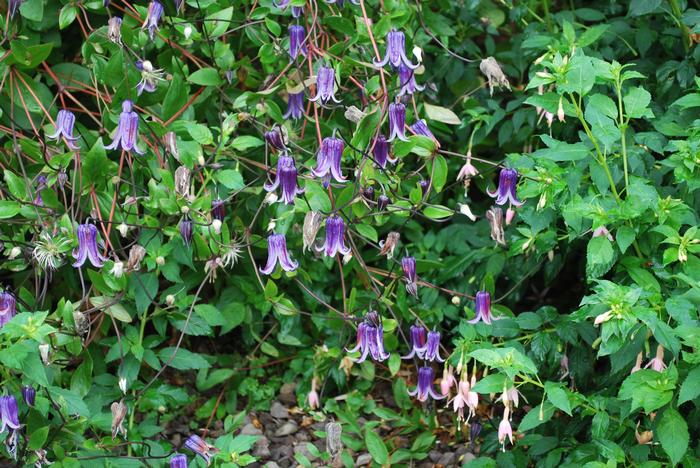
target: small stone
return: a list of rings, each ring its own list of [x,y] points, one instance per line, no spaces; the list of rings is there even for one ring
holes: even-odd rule
[[[298,430],[298,426],[295,421],[291,420],[286,422],[279,427],[275,432],[275,437],[281,437],[293,434]]]
[[[466,463],[476,459],[476,457],[473,453],[469,452],[468,452],[464,454],[460,461],[462,464],[466,464]]]
[[[442,455],[438,461],[437,464],[445,466],[450,466],[456,463],[456,457],[455,453],[449,452],[447,452]]]
[[[242,427],[240,434],[245,435],[262,435],[263,433],[261,430],[256,427],[251,423],[246,424]]]
[[[441,458],[442,454],[442,452],[435,450],[433,450],[429,452],[428,456],[430,460],[434,463],[435,463]]]
[[[270,413],[273,418],[282,419],[289,419],[289,413],[288,409],[279,402],[275,400],[271,405],[270,409]]]
[[[308,447],[308,442],[303,442],[298,444],[294,447],[294,453],[296,454],[300,454],[307,458],[308,460],[312,461],[318,457],[314,456],[309,450]]]
[[[260,459],[263,458],[268,458],[271,456],[270,447],[269,449],[270,442],[267,438],[263,436],[255,442],[254,446],[253,455],[254,456]]]
[[[283,403],[294,405],[297,403],[295,392],[296,384],[289,382],[282,385],[280,389],[279,400]]]
[[[264,465],[264,468],[280,468],[280,467],[276,462],[272,461],[268,462]]]
[[[371,455],[368,453],[363,453],[358,456],[356,460],[355,465],[356,467],[363,466],[370,464],[373,460]]]
[[[292,447],[287,445],[278,446],[274,447],[271,451],[271,458],[279,463],[286,459],[291,459],[294,453]]]

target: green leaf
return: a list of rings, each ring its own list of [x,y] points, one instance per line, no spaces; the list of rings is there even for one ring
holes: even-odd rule
[[[365,443],[369,452],[372,456],[374,462],[384,465],[388,462],[388,451],[383,441],[373,428],[366,428],[365,433]]]
[[[454,214],[454,210],[444,206],[440,205],[434,206],[428,206],[423,210],[423,214],[429,218],[434,219],[443,219],[451,216]]]
[[[260,147],[264,145],[264,141],[256,137],[248,135],[243,135],[237,137],[232,141],[231,146],[235,149],[239,151],[244,151],[251,148],[255,148]]]
[[[234,7],[230,7],[219,10],[212,14],[207,16],[204,20],[203,29],[205,34],[210,38],[215,38],[225,33],[229,28],[234,11]]]
[[[356,224],[354,227],[361,235],[373,241],[374,243],[378,242],[378,234],[375,228],[367,224]]]
[[[29,450],[36,451],[42,448],[47,439],[49,433],[50,425],[46,425],[38,428],[30,434],[29,438],[28,447]]]
[[[544,143],[548,146],[548,148],[538,150],[532,154],[534,158],[544,158],[553,161],[577,161],[585,158],[589,155],[590,151],[583,143],[570,144],[558,141],[546,135],[541,135],[540,137]]]
[[[631,410],[642,407],[647,414],[660,408],[670,402],[673,396],[676,381],[674,375],[668,370],[662,373],[647,369],[642,369],[628,376],[623,382],[619,391],[619,398],[626,400],[631,398],[632,402]]]
[[[700,395],[700,366],[697,366],[689,372],[681,387],[678,398],[678,406],[688,401],[694,400],[696,398]]]
[[[5,219],[10,218],[14,216],[19,213],[20,209],[20,204],[14,201],[2,200],[0,202],[0,219]]]
[[[522,432],[530,430],[549,421],[554,413],[555,407],[547,401],[533,408],[527,413],[518,426],[518,431]]]
[[[700,107],[700,93],[691,93],[693,94],[688,94],[678,99],[671,104],[671,106],[678,106],[684,109],[698,107]]]
[[[678,464],[687,451],[689,444],[689,436],[687,423],[683,417],[674,409],[669,407],[665,411],[657,427],[656,434],[664,450],[670,458],[672,465]]]
[[[615,239],[621,252],[624,254],[629,246],[634,242],[636,235],[635,231],[630,227],[625,225],[618,228],[615,234]]]
[[[77,14],[77,7],[73,5],[69,4],[62,7],[59,14],[59,29],[63,29],[73,23]]]
[[[444,157],[440,155],[436,155],[433,160],[431,169],[432,177],[432,184],[434,189],[438,192],[441,192],[447,181],[448,169],[447,163]]]
[[[615,256],[612,244],[607,238],[603,236],[593,237],[589,240],[587,250],[587,261],[586,270],[589,277],[596,278],[601,276],[611,269],[614,263]]]
[[[37,22],[41,22],[43,20],[44,6],[44,0],[28,0],[21,3],[19,10],[21,15],[22,16],[29,20]]]
[[[629,7],[628,14],[630,17],[641,16],[654,12],[661,4],[663,0],[632,0]]]
[[[609,24],[599,24],[589,28],[583,33],[580,36],[576,42],[579,47],[585,47],[590,45],[594,43],[606,32],[609,27]]]
[[[186,103],[188,98],[188,88],[180,74],[174,74],[163,101],[162,110],[162,118],[165,122],[177,113]]]
[[[570,402],[566,391],[562,388],[561,384],[557,383],[549,382],[545,382],[545,390],[547,393],[547,398],[554,406],[568,414],[570,417],[572,414],[572,410]]]
[[[590,58],[582,55],[576,55],[570,60],[568,70],[565,75],[565,82],[558,85],[558,90],[562,92],[572,93],[576,93],[582,96],[586,95],[592,88],[595,83],[596,74],[595,69]]]
[[[426,114],[431,120],[453,125],[457,125],[461,124],[461,119],[451,110],[447,108],[439,106],[436,106],[425,103],[424,106]]]
[[[631,118],[653,117],[653,113],[648,108],[648,106],[651,101],[651,96],[648,91],[641,87],[633,87],[628,92],[623,99],[625,111],[626,115]]]
[[[6,183],[9,191],[13,196],[18,199],[23,200],[27,197],[27,192],[26,185],[23,178],[19,177],[9,170],[5,169],[4,174],[5,183]]]
[[[203,86],[217,86],[221,84],[221,79],[217,70],[213,68],[210,67],[197,70],[188,77],[188,81],[195,84]]]
[[[169,366],[176,369],[181,370],[201,369],[210,367],[210,364],[200,355],[187,350],[183,348],[179,348],[176,353]],[[173,353],[177,349],[174,347],[167,347],[157,352],[164,365],[168,361]]]
[[[229,189],[234,190],[238,190],[242,189],[245,185],[242,177],[239,171],[232,169],[224,169],[226,170],[221,170],[216,173],[215,178],[216,180]]]

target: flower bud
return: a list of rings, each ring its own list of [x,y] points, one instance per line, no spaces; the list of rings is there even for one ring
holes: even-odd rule
[[[171,294],[168,294],[166,297],[166,304],[171,307],[174,305],[175,301],[175,296]]]
[[[109,272],[114,275],[117,278],[121,278],[123,275],[124,270],[124,266],[123,262],[119,261],[115,261],[113,268]]]
[[[203,166],[206,164],[206,161],[203,155],[199,155],[198,160],[197,158],[198,165]]]
[[[117,229],[120,234],[122,237],[126,237],[129,229],[129,226],[126,224],[122,222],[122,223],[118,225]]]
[[[12,260],[18,257],[21,253],[21,248],[18,246],[14,246],[10,251],[8,255],[8,259]]]
[[[211,227],[215,234],[220,234],[221,232],[222,223],[220,220],[216,219],[215,218],[212,222]]]
[[[161,256],[158,256],[156,259],[156,264],[160,266],[163,266],[165,263],[165,258]]]
[[[41,359],[44,364],[44,365],[48,366],[50,363],[50,345],[47,343],[43,343],[38,346],[39,350]]]

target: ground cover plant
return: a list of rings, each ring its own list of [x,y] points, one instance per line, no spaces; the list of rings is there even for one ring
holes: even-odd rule
[[[3,6],[0,76],[0,460],[21,466],[457,466],[578,467],[699,465],[700,397],[700,235],[698,228],[700,173],[700,79],[696,74],[700,37],[700,2],[676,0],[587,1],[227,0],[124,1],[8,0]]]

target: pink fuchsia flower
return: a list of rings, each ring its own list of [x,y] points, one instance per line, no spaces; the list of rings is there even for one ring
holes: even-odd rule
[[[478,405],[479,397],[477,392],[473,391],[473,389],[476,385],[476,375],[477,374],[473,373],[469,385],[464,385],[467,384],[466,380],[460,381],[460,391],[463,395],[466,402],[466,404],[469,409],[469,415],[467,421],[473,416],[475,416]]]
[[[97,227],[91,224],[88,223],[79,225],[77,229],[78,243],[77,249],[74,249],[72,254],[76,261],[73,265],[76,269],[82,266],[88,258],[91,264],[97,268],[101,268],[107,259],[99,251],[97,236]]]
[[[55,124],[55,132],[45,137],[49,139],[59,141],[62,137],[65,141],[67,146],[72,150],[78,150],[79,146],[74,143],[79,139],[73,135],[75,119],[75,115],[69,110],[62,109],[58,112]]]
[[[404,105],[400,103],[391,103],[388,110],[389,118],[389,137],[386,142],[391,142],[397,138],[402,141],[409,141],[405,135],[405,123],[406,109]]]
[[[193,433],[185,442],[185,447],[191,450],[203,458],[208,467],[211,461],[211,457],[220,451],[219,449],[214,446],[209,444],[199,436]]]
[[[426,331],[424,327],[420,325],[416,324],[415,325],[411,325],[410,329],[411,351],[408,355],[401,357],[401,359],[410,359],[417,355],[417,356],[422,358],[422,350],[425,345],[426,341]]]
[[[504,410],[503,417],[499,425],[498,434],[498,440],[502,445],[502,449],[505,453],[505,443],[507,437],[513,446],[513,434],[511,425],[509,419],[510,410],[507,406]]]
[[[492,197],[496,198],[495,204],[499,205],[503,205],[509,202],[516,206],[521,206],[522,202],[517,197],[516,190],[518,179],[518,174],[517,170],[510,168],[504,168],[500,170],[499,178],[499,182],[497,191],[493,192],[487,189],[487,193]]]
[[[611,234],[607,229],[605,226],[600,226],[594,230],[592,234],[592,237],[606,237],[609,241],[613,242],[614,240],[613,236]]]
[[[0,329],[15,316],[16,312],[16,301],[15,296],[5,290],[0,293]]]
[[[344,148],[344,144],[343,140],[339,138],[335,138],[335,131],[333,136],[322,139],[321,147],[317,154],[317,162],[316,167],[311,170],[312,174],[316,177],[322,178],[325,188],[329,185],[331,176],[338,182],[342,183],[347,180],[343,175],[341,171],[341,165],[342,155]]]
[[[400,88],[399,92],[396,97],[401,97],[405,95],[411,95],[419,91],[423,91],[425,86],[418,85],[415,79],[415,75],[414,71],[402,64],[398,68],[398,73]]]
[[[635,364],[632,369],[631,368],[630,374],[632,374],[642,369],[641,365],[644,356],[643,352],[640,351],[637,356]]]
[[[320,101],[321,104],[325,104],[332,100],[332,101],[336,103],[342,102],[335,97],[335,71],[332,67],[321,66],[317,72],[316,87],[316,96],[309,101],[315,102]]]
[[[418,401],[424,402],[430,397],[435,400],[441,400],[445,398],[445,396],[437,393],[434,388],[434,382],[435,378],[434,371],[431,367],[425,366],[418,369],[418,382],[416,387],[414,390],[408,391],[409,395],[417,397]]]
[[[393,68],[397,68],[402,65],[412,70],[418,68],[419,64],[414,64],[407,58],[405,50],[405,36],[403,32],[394,29],[388,33],[386,39],[387,45],[385,55],[383,61],[374,61],[374,65],[377,67],[383,67],[390,63]]]
[[[361,356],[353,362],[359,363],[364,362],[370,355],[376,362],[381,362],[389,358],[390,354],[384,350],[383,335],[383,328],[381,318],[378,313],[374,311],[370,311],[366,315],[363,321],[358,325],[356,346],[354,348],[345,350],[349,353],[360,352]]]
[[[307,395],[306,400],[308,404],[311,409],[318,409],[320,406],[320,398],[317,392],[317,378],[313,376],[311,384],[311,389]]]
[[[260,269],[261,273],[268,275],[272,273],[278,263],[283,270],[288,272],[296,270],[299,263],[291,259],[288,252],[286,244],[286,238],[284,234],[273,234],[268,237],[268,258],[266,266]]]
[[[137,148],[139,118],[137,113],[133,109],[133,103],[129,100],[124,100],[122,104],[122,111],[120,115],[116,132],[112,143],[104,148],[113,150],[120,147],[125,151],[133,151],[141,155],[145,153]]]
[[[513,208],[509,206],[510,207],[506,210],[505,221],[506,225],[510,225],[514,218],[515,218],[516,212]]]
[[[332,215],[326,219],[326,235],[324,249],[326,256],[333,257],[338,253],[342,255],[346,255],[350,253],[351,249],[344,244],[344,232],[345,228],[343,219],[336,215]]]
[[[291,60],[295,60],[300,54],[306,57],[307,53],[307,47],[304,41],[305,41],[306,32],[304,26],[300,25],[290,25],[289,28],[289,52]]]
[[[304,189],[299,188],[297,180],[297,171],[294,160],[292,157],[285,154],[281,154],[278,160],[276,173],[274,182],[271,184],[265,184],[264,189],[269,192],[273,191],[280,187],[282,199],[286,204],[294,204],[295,196],[304,193]]]
[[[449,395],[450,391],[453,386],[457,385],[456,379],[454,378],[453,371],[454,371],[452,366],[446,366],[443,370],[443,374],[442,378],[440,382],[440,386],[442,395],[445,396]]]
[[[651,359],[649,363],[644,368],[650,368],[655,371],[659,372],[663,372],[667,367],[664,361],[664,348],[660,345],[658,345],[656,351],[655,357]]]
[[[482,322],[490,325],[493,320],[497,320],[500,318],[492,316],[491,309],[491,294],[487,291],[480,291],[476,293],[475,304],[475,318],[467,322],[473,324],[480,322]]]
[[[413,296],[417,296],[417,283],[416,266],[416,262],[415,258],[411,256],[408,256],[401,259],[401,264],[404,276],[404,280],[406,281],[406,291]]]

